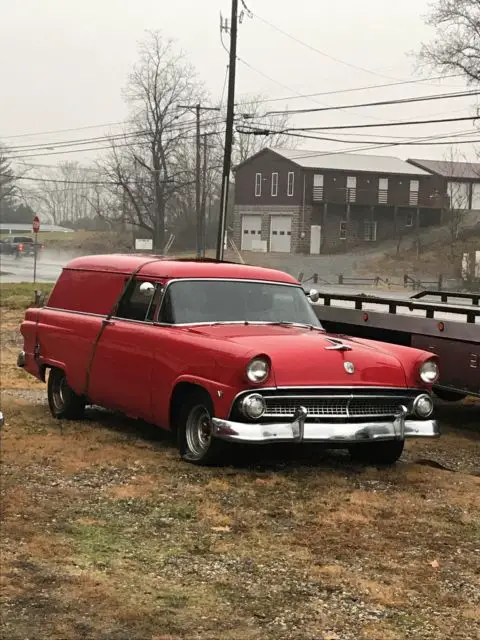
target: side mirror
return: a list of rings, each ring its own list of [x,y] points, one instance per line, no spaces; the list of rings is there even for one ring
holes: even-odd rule
[[[155,286],[151,283],[149,282],[145,282],[140,285],[140,286],[139,290],[142,295],[147,298],[151,298],[153,295],[155,290]]]
[[[320,295],[318,291],[314,289],[311,289],[307,295],[307,296],[313,304],[314,303],[318,302]]]

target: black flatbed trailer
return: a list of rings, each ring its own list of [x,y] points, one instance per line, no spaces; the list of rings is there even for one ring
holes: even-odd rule
[[[458,400],[470,394],[480,397],[480,293],[464,293],[426,290],[415,294],[409,298],[394,298],[363,294],[347,294],[327,292],[319,292],[319,302],[312,305],[324,328],[331,332],[419,348],[436,354],[440,357],[441,373],[440,379],[434,390],[439,397],[446,400]],[[441,301],[424,300],[433,297]]]

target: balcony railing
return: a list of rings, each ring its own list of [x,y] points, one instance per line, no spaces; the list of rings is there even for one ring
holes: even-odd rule
[[[419,199],[419,192],[417,191],[410,191],[409,200],[409,204],[410,206],[414,206],[418,205]]]
[[[383,204],[387,204],[388,202],[388,190],[386,189],[379,189],[378,192],[378,203]]]
[[[346,202],[349,203],[355,203],[356,201],[357,189],[355,188],[347,188],[346,193]]]

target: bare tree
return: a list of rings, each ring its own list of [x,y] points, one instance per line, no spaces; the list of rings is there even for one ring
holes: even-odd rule
[[[297,144],[296,139],[283,132],[289,127],[290,118],[287,112],[276,115],[268,113],[264,96],[260,95],[253,95],[238,103],[236,107],[237,119],[237,130],[233,152],[233,165],[239,164],[265,147],[295,148]],[[259,130],[263,130],[263,134],[257,135]]]
[[[36,207],[39,213],[50,219],[56,224],[62,222],[75,223],[82,219],[92,217],[95,213],[90,202],[93,188],[92,183],[95,176],[90,168],[81,166],[78,162],[64,162],[55,167],[41,170],[39,181],[34,189],[28,191],[28,198]]]
[[[109,157],[101,164],[104,174],[112,184],[121,188],[128,202],[121,215],[127,214],[129,222],[151,233],[156,251],[162,252],[165,244],[165,230],[170,204],[192,182],[191,167],[184,167],[185,149],[192,148],[194,125],[190,112],[178,108],[180,104],[195,104],[206,99],[205,90],[198,80],[192,66],[172,40],[166,39],[158,32],[149,32],[139,48],[139,58],[130,75],[124,95],[130,110],[130,123],[125,132],[124,140],[114,139]]]
[[[14,174],[5,148],[0,145],[0,202],[14,196],[16,192],[17,186]]]
[[[450,72],[463,74],[470,83],[480,82],[480,0],[436,0],[431,4],[430,12],[426,18],[426,23],[435,29],[436,35],[430,43],[423,44],[419,56],[420,62],[445,74]]]
[[[458,264],[463,247],[463,243],[461,231],[470,208],[470,194],[471,184],[467,179],[462,179],[464,168],[466,172],[465,178],[471,176],[467,171],[471,165],[465,161],[465,159],[457,149],[452,148],[445,154],[442,169],[442,175],[446,176],[445,192],[443,195],[446,202],[445,218],[445,222],[448,229],[449,249],[448,253],[445,257],[453,264]]]

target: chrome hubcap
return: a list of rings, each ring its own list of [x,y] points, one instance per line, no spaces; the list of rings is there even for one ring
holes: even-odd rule
[[[65,384],[66,386],[65,376],[58,381],[52,394],[53,398],[53,402],[55,407],[58,411],[62,411],[65,406]]]
[[[210,445],[212,437],[212,432],[210,414],[204,406],[199,405],[193,408],[188,417],[186,425],[186,442],[190,456],[196,459],[201,458],[207,451]]]

